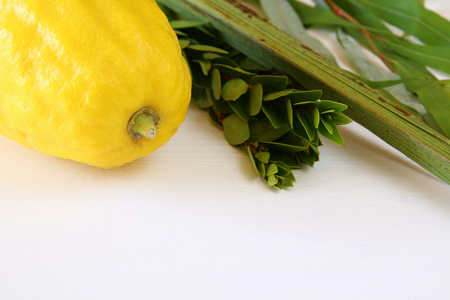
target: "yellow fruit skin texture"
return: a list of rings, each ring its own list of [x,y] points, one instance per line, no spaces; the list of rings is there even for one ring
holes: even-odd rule
[[[176,36],[165,16],[153,0],[0,0],[0,131],[4,136],[25,146],[34,148],[44,153],[104,168],[115,167],[147,155],[167,142],[184,120],[191,95],[191,77]],[[153,139],[140,138],[134,141],[128,131],[128,123],[133,114],[142,108],[152,108],[160,117],[157,136]]]

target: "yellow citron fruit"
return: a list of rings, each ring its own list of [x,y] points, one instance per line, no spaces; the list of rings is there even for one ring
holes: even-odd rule
[[[191,75],[181,52],[178,40],[166,17],[153,0],[0,0],[0,131],[4,136],[25,146],[34,148],[44,153],[104,168],[115,167],[149,154],[167,142],[185,119],[191,93]]]

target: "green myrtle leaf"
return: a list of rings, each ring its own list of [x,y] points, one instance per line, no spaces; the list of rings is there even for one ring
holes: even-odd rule
[[[317,128],[319,127],[320,119],[320,113],[319,109],[315,108],[312,112],[313,118],[313,120],[314,128],[318,129]]]
[[[221,96],[221,89],[222,91],[221,80],[220,72],[218,69],[214,68],[212,71],[211,82],[212,89],[214,96],[216,100],[219,100]]]
[[[305,163],[311,167],[313,167],[316,161],[315,158],[315,152],[313,151],[307,151],[309,152],[304,151],[303,152],[299,152],[296,154],[299,159],[300,160]]]
[[[241,69],[242,71],[247,72],[244,70],[242,70],[236,62],[229,58],[221,56],[220,56],[213,59],[213,64],[216,65],[221,65],[229,66],[229,67]]]
[[[266,176],[274,175],[277,174],[278,170],[278,168],[276,164],[271,163],[271,164],[268,165],[266,171]]]
[[[286,122],[280,128],[274,128],[272,124],[268,118],[264,118],[263,120],[259,121],[254,121],[249,124],[251,136],[250,134],[250,141],[273,141],[279,138],[289,132],[289,127]]]
[[[260,152],[255,155],[255,157],[256,159],[263,163],[268,164],[270,157],[270,153],[268,152]]]
[[[279,128],[286,124],[286,119],[285,112],[283,112],[277,104],[278,103],[270,102],[263,102],[262,105],[262,109],[264,113],[270,121],[272,124],[274,128]]]
[[[232,145],[238,145],[244,143],[250,136],[250,132],[248,123],[244,121],[236,114],[232,114],[225,118],[222,123],[225,135],[228,142]]]
[[[211,96],[211,101],[213,102],[215,110],[224,115],[232,114],[234,111],[230,106],[228,102],[222,99],[216,100],[214,96]]]
[[[208,22],[199,22],[188,20],[172,20],[174,21],[170,21],[170,24],[173,29],[182,29],[196,27],[201,26],[206,24]]]
[[[341,112],[348,108],[348,106],[344,104],[328,100],[322,100],[317,103],[316,108],[318,108],[320,111],[322,113],[326,111],[330,111]]]
[[[319,133],[324,137],[333,142],[339,145],[344,146],[345,144],[343,139],[335,124],[331,123],[328,124],[332,127],[333,134],[330,134],[329,130],[326,128],[325,127],[323,122],[321,122],[318,129]]]
[[[334,129],[335,128],[331,125],[334,124],[328,120],[327,120],[326,116],[325,116],[321,118],[321,123],[332,136]]]
[[[310,141],[310,139],[304,127],[300,121],[300,119],[297,114],[295,115],[293,119],[293,128],[291,128],[291,132],[298,137],[299,137],[307,141]]]
[[[258,169],[254,158],[250,147],[248,146],[246,146],[246,149],[249,156],[254,169],[256,173],[256,175],[259,175]]]
[[[245,70],[252,71],[268,71],[271,69],[268,67],[266,67],[256,62],[250,58],[248,57],[246,57],[240,61],[239,64],[240,67]]]
[[[269,186],[274,186],[278,183],[278,179],[273,175],[267,175],[267,182]]]
[[[190,69],[191,71],[193,84],[203,88],[211,89],[212,88],[211,83],[211,81],[209,77],[204,75],[201,67],[200,64],[190,64]]]
[[[209,73],[209,69],[210,71],[211,65],[212,65],[210,60],[202,59],[193,60],[193,61],[199,63],[201,67],[203,73],[206,77]]]
[[[328,114],[331,118],[331,121],[336,125],[343,125],[351,123],[352,121],[351,119],[341,113],[337,113],[333,112]]]
[[[309,145],[301,146],[293,145],[289,144],[285,144],[276,142],[270,142],[260,141],[260,144],[271,149],[275,149],[283,151],[290,153],[295,153],[301,151],[303,151],[309,149]]]
[[[185,49],[190,43],[190,41],[188,40],[180,39],[179,41],[180,47],[181,49]]]
[[[271,92],[276,92],[280,91],[285,90],[288,83],[288,78],[285,76],[263,75],[258,75],[253,77],[252,82],[253,85],[260,83],[262,86],[264,91]]]
[[[294,186],[292,182],[293,181],[291,181],[287,178],[280,177],[276,176],[279,180],[279,181],[276,185],[276,187],[281,188],[285,188],[292,187]]]
[[[244,94],[235,101],[229,101],[228,103],[235,113],[245,121],[248,122],[250,117],[248,111],[248,97]]]
[[[213,60],[217,58],[222,57],[220,54],[210,52],[206,52],[202,54],[204,59]]]
[[[262,86],[260,83],[256,83],[258,84],[253,85],[250,91],[249,108],[249,113],[252,117],[256,115],[260,112],[262,103],[263,95],[263,91]]]
[[[291,93],[287,96],[292,103],[294,104],[307,103],[314,103],[318,100],[319,100],[322,95],[322,91],[318,90],[310,90],[308,91],[295,91]]]
[[[271,150],[271,162],[283,163],[291,169],[295,169],[300,168],[302,167],[292,154],[287,154],[286,152],[273,150],[272,152]]]
[[[223,54],[228,54],[228,52],[224,50],[213,46],[207,45],[190,45],[186,47],[189,49],[191,49],[197,51],[207,52],[211,52]]]
[[[293,113],[292,104],[290,100],[286,98],[285,100],[286,114],[288,123],[291,129],[293,128]]]
[[[314,139],[316,135],[316,129],[314,125],[313,115],[309,112],[305,110],[301,109],[297,109],[299,110],[296,110],[298,119],[300,120],[300,122],[304,128],[310,141],[314,140]]]
[[[244,80],[237,78],[230,80],[226,82],[222,88],[222,98],[227,101],[235,101],[244,94],[248,91],[248,86],[247,84]]]
[[[264,95],[263,98],[264,101],[269,101],[281,98],[282,97],[286,96],[293,92],[295,90],[289,89],[291,90],[286,90],[278,92],[270,93]]]
[[[206,108],[210,107],[214,104],[211,99],[211,93],[209,89],[202,88],[198,87],[194,84],[192,87],[192,100],[201,108]]]
[[[217,125],[222,128],[223,127],[222,123],[217,115],[212,108],[213,107],[209,107],[208,109],[208,113],[212,121]]]
[[[221,64],[213,64],[214,67],[220,70],[221,74],[229,76],[235,78],[240,78],[247,82],[248,83],[252,83],[252,78],[256,75],[254,74],[246,71],[238,67],[232,67],[227,65]]]
[[[174,30],[175,33],[179,36],[183,36],[184,37],[189,36],[187,34],[178,30]]]
[[[264,163],[263,162],[259,162],[258,166],[259,172],[260,172],[262,177],[265,178],[266,176],[266,167]]]

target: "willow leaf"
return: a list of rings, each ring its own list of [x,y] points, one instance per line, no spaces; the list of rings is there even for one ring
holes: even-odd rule
[[[433,116],[440,127],[447,136],[450,136],[450,98],[443,89],[438,80],[428,77],[409,64],[403,61],[398,61],[396,65],[397,70],[402,77],[403,78],[422,78],[422,80],[418,79],[413,80],[406,83],[407,86],[410,91],[416,93],[424,106]]]
[[[380,18],[367,10],[358,2],[354,0],[333,0],[333,2],[339,6],[343,10],[350,15],[357,21],[361,24],[368,26],[372,28],[387,32],[390,31],[386,25],[385,25]]]
[[[390,47],[403,56],[422,64],[445,72],[450,74],[450,48],[442,47],[437,47],[422,45],[413,44],[405,41],[400,41],[393,43],[389,43]]]
[[[381,37],[389,39],[394,39],[397,37],[391,33],[387,28],[381,29],[371,27],[360,24],[356,24],[351,22],[336,15],[332,10],[328,9],[322,9],[318,7],[312,7],[296,0],[289,0],[291,4],[294,9],[298,14],[302,21],[305,26],[316,25],[341,26],[358,29],[362,28],[376,34]]]
[[[310,47],[333,63],[337,64],[336,60],[329,50],[318,40],[307,33],[300,18],[288,0],[260,0],[261,6],[268,17],[275,25],[300,41]]]
[[[416,1],[368,0],[353,0],[357,2],[369,11],[391,24],[396,26],[401,29],[406,33],[414,36],[426,44],[437,46],[450,46],[450,21],[427,9],[420,2]]]
[[[376,66],[367,58],[358,45],[349,38],[342,29],[337,31],[337,38],[341,45],[345,50],[353,66],[359,73],[370,81],[374,83],[373,85],[368,85],[377,90],[378,89],[383,87],[376,87],[376,82],[383,82],[395,80],[399,80],[403,81],[398,74],[388,72]],[[407,90],[404,84],[400,84],[395,86],[387,87],[385,90],[393,96],[397,100],[403,104],[412,108],[424,116],[426,114],[426,110],[417,97]]]

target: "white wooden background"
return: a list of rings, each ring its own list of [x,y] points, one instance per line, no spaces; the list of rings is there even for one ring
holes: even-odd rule
[[[168,144],[151,155],[116,169],[103,170],[48,156],[20,146],[0,135],[0,299],[239,299],[450,299],[450,186],[424,170],[356,123],[340,127],[347,146],[340,147],[324,140],[320,161],[315,167],[296,170],[297,183],[294,188],[279,192],[267,188],[255,174],[245,153],[227,144],[221,131],[210,122],[206,113],[191,105],[186,121]],[[427,5],[450,18],[450,3],[445,0],[428,0]]]

